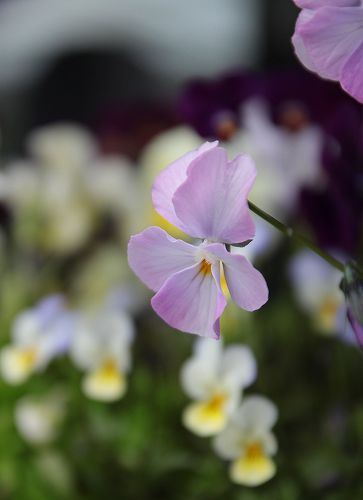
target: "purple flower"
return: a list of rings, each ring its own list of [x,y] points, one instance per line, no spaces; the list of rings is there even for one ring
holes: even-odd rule
[[[198,150],[188,153],[173,163],[159,174],[154,183],[152,196],[155,209],[170,222],[191,236],[202,240],[198,247],[173,238],[160,228],[151,227],[130,239],[128,250],[129,264],[137,276],[156,293],[151,302],[154,311],[171,326],[185,332],[218,339],[220,335],[220,318],[226,305],[220,282],[221,264],[232,299],[242,308],[251,311],[259,308],[268,300],[268,290],[263,277],[244,256],[229,253],[225,246],[253,239],[255,229],[247,204],[247,197],[256,176],[254,164],[248,156],[240,155],[228,162],[226,151],[215,143],[205,143]]]
[[[294,0],[297,5],[303,9],[298,18],[294,34],[292,39],[296,54],[302,63],[310,70],[317,73],[324,78],[340,82],[343,89],[359,101],[363,103],[363,68],[361,63],[363,56],[363,7],[360,0]]]

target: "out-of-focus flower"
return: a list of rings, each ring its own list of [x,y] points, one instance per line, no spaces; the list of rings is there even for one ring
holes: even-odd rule
[[[153,309],[171,326],[185,332],[218,339],[220,335],[220,317],[226,305],[226,301],[220,286],[220,268],[222,263],[228,287],[234,301],[242,308],[251,311],[258,309],[267,301],[268,291],[264,278],[243,256],[229,253],[224,244],[235,244],[248,241],[254,237],[254,226],[247,204],[247,197],[255,178],[255,166],[248,156],[240,155],[229,163],[224,149],[217,147],[216,143],[205,143],[199,149],[186,154],[160,173],[154,183],[152,195],[155,208],[162,216],[191,236],[204,240],[198,247],[173,238],[160,228],[152,227],[130,239],[128,250],[129,264],[139,278],[156,293],[151,302]]]
[[[70,352],[72,359],[78,367],[86,372],[82,384],[83,392],[89,397],[93,399],[108,402],[115,401],[123,396],[127,388],[126,376],[131,367],[131,355],[130,348],[134,334],[133,324],[129,316],[124,312],[106,307],[96,312],[80,315],[72,341]]]
[[[74,326],[74,316],[66,309],[63,296],[55,295],[42,300],[36,307],[23,312],[15,319],[12,329],[12,343],[4,347],[0,353],[0,371],[3,378],[10,384],[22,384],[31,374],[43,371],[52,359],[65,353],[68,349]]]
[[[320,159],[323,146],[323,135],[321,130],[313,124],[308,124],[293,133],[285,128],[273,123],[268,112],[267,103],[262,100],[255,99],[246,102],[241,109],[243,126],[225,146],[231,155],[242,150],[254,158],[258,174],[258,181],[251,191],[250,200],[268,212],[278,216],[290,214],[296,207],[299,191],[302,186],[317,185],[323,183],[323,176]]]
[[[343,298],[339,286],[341,278],[341,273],[327,263],[321,258],[308,250],[302,250],[291,259],[289,266],[289,272],[292,282],[297,300],[308,315],[312,317],[315,327],[323,333],[330,334],[336,333],[339,326],[339,314],[343,304]]]
[[[275,475],[276,467],[271,457],[277,452],[277,443],[274,435],[271,430],[277,419],[277,409],[271,401],[264,397],[255,395],[246,397],[239,408],[233,415],[225,430],[215,437],[213,443],[215,451],[221,458],[233,461],[229,470],[231,480],[239,484],[250,486],[257,486],[269,480]]]
[[[239,405],[242,389],[252,384],[255,379],[257,370],[255,358],[248,347],[236,344],[228,346],[224,349],[222,343],[216,343],[209,339],[199,339],[195,344],[194,354],[183,366],[181,372],[181,384],[187,395],[196,401],[187,407],[183,414],[183,423],[192,432],[201,436],[209,436],[214,435],[224,429],[229,418]]]
[[[361,347],[363,347],[363,280],[358,271],[355,265],[351,263],[345,267],[344,276],[341,285],[341,287],[345,295],[348,310],[347,313],[348,318],[355,334],[358,342]]]
[[[91,134],[85,129],[77,125],[69,123],[58,123],[39,128],[30,134],[27,141],[27,147],[30,154],[36,162],[50,169],[58,170],[63,173],[66,171],[76,171],[88,164],[96,157],[97,151],[97,146]]]
[[[25,396],[17,401],[15,409],[15,423],[18,431],[23,438],[32,445],[41,445],[49,443],[57,437],[60,425],[64,419],[66,410],[66,399],[63,392],[55,390],[41,397],[29,396]]]
[[[292,39],[296,53],[302,63],[310,70],[322,77],[340,82],[342,88],[359,101],[363,103],[363,70],[361,64],[363,52],[363,8],[360,0],[294,0],[297,5],[303,9],[299,15],[296,25],[295,32]]]

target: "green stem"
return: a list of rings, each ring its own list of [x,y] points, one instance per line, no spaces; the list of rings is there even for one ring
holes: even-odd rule
[[[300,244],[308,248],[312,251],[318,255],[331,265],[340,271],[344,273],[345,266],[343,263],[336,259],[331,255],[326,252],[316,245],[304,235],[300,234],[290,227],[284,224],[275,218],[258,207],[253,203],[249,201],[248,203],[250,210],[274,227],[290,238],[292,238]]]

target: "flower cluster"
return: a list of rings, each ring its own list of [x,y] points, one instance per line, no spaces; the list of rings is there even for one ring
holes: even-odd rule
[[[216,343],[209,339],[198,339],[195,344],[194,354],[183,366],[181,372],[181,383],[185,393],[195,401],[186,408],[183,414],[183,423],[192,432],[200,436],[214,436],[213,446],[217,454],[222,458],[233,461],[230,468],[231,481],[249,486],[256,486],[269,480],[275,473],[275,465],[271,457],[277,450],[277,444],[271,429],[277,420],[277,411],[272,402],[261,396],[249,396],[241,398],[243,390],[254,382],[257,370],[256,361],[250,349],[239,344],[231,344],[224,349],[222,342]]]
[[[63,297],[58,295],[46,298],[33,308],[22,313],[14,320],[12,334],[12,343],[4,347],[0,352],[0,373],[7,383],[15,385],[23,383],[33,374],[43,372],[53,358],[69,353],[76,366],[87,372],[82,384],[82,391],[90,398],[103,401],[115,401],[123,396],[127,388],[126,375],[131,365],[131,345],[134,333],[133,323],[128,313],[117,307],[107,304],[96,312],[72,311],[67,308]]]

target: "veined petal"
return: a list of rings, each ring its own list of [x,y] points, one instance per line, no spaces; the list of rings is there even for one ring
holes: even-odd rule
[[[142,282],[154,291],[158,291],[168,278],[177,272],[193,265],[196,261],[196,247],[180,240],[176,240],[159,227],[150,227],[143,231],[143,232],[131,237],[128,246],[128,257],[129,265]]]
[[[244,155],[239,155],[233,161],[228,162],[226,151],[222,148],[216,147],[199,156],[192,162],[187,171],[187,180],[178,188],[173,197],[173,203],[176,215],[181,221],[183,230],[193,237],[201,238],[228,243],[237,243],[252,239],[255,233],[254,224],[247,205],[247,197],[256,176],[255,166],[250,158]]]
[[[211,244],[206,247],[206,250],[211,253],[222,261],[227,285],[233,300],[242,308],[249,311],[253,311],[260,308],[268,299],[268,290],[266,282],[261,273],[255,269],[252,265],[244,256],[231,254],[221,244]]]
[[[336,80],[340,79],[342,70],[344,66],[352,55],[361,44],[363,37],[363,9],[356,7],[331,7],[327,6],[314,11],[314,15],[309,17],[306,21],[297,23],[296,32],[301,39],[308,54],[310,60],[317,70],[320,76],[330,79]]]
[[[164,284],[152,299],[151,304],[156,313],[167,323],[171,326],[185,332],[218,339],[220,335],[220,317],[226,305],[226,300],[215,277],[219,278],[219,265],[203,266],[203,263],[198,263],[171,276]]]
[[[360,102],[363,103],[363,70],[362,66],[363,54],[363,30],[362,33],[362,42],[358,49],[351,56],[343,67],[340,81],[343,88],[345,90],[352,96]]]
[[[197,149],[187,153],[175,161],[162,171],[155,179],[152,190],[152,199],[155,210],[163,217],[176,226],[181,228],[180,221],[176,214],[172,200],[174,194],[178,188],[186,179],[187,175],[186,173],[189,166],[193,160],[207,151],[216,147],[219,141],[216,141],[211,143],[206,142]]]

